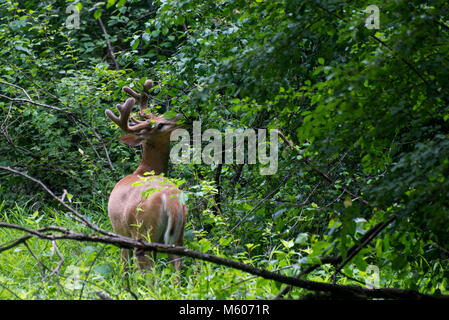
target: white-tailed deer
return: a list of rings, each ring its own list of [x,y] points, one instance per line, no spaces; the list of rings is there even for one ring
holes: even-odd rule
[[[136,239],[149,239],[153,242],[168,244],[182,245],[187,212],[186,206],[179,201],[177,195],[182,192],[171,184],[163,183],[163,179],[159,176],[162,172],[166,176],[168,166],[170,135],[173,130],[180,127],[177,123],[178,117],[170,120],[147,112],[149,97],[148,91],[154,86],[152,80],[147,80],[144,84],[144,93],[140,94],[125,86],[123,90],[131,96],[123,105],[117,105],[120,114],[118,118],[110,109],[105,110],[106,115],[124,131],[128,134],[119,139],[129,146],[143,145],[142,161],[134,173],[123,178],[115,186],[110,196],[108,206],[108,214],[114,230],[118,234]],[[149,268],[152,264],[151,260],[143,250],[136,250],[136,257],[141,268]],[[131,116],[132,126],[128,122],[136,99],[140,106],[139,117],[146,120],[141,121]],[[175,268],[179,269],[180,263],[179,256],[169,255]],[[130,251],[122,248],[122,258],[125,262],[130,256]],[[156,190],[147,197],[142,194],[150,189]],[[153,171],[152,176],[144,174]],[[156,251],[153,258],[156,259]]]

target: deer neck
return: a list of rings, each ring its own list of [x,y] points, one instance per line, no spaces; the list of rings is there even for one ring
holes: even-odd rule
[[[155,144],[148,141],[144,141],[142,145],[142,160],[139,166],[134,173],[138,175],[144,175],[145,172],[149,172],[154,171],[156,176],[162,173],[167,174],[169,154],[169,143],[163,143]]]

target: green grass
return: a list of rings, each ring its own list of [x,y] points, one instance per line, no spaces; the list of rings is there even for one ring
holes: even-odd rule
[[[130,270],[128,280],[124,277],[123,264],[120,258],[120,249],[115,246],[69,240],[60,240],[55,243],[59,251],[60,256],[51,241],[32,238],[25,243],[0,253],[0,299],[98,299],[98,290],[114,299],[263,299],[275,297],[281,286],[273,281],[264,280],[239,271],[184,257],[180,273],[176,272],[164,254],[159,254],[157,261],[151,271],[141,271],[130,262]],[[89,229],[70,218],[69,214],[46,207],[37,211],[28,206],[16,206],[12,208],[0,208],[0,217],[2,221],[36,229],[51,225],[69,228],[77,232],[92,233]],[[87,217],[100,217],[94,220],[101,228],[112,231],[104,208],[97,205],[95,214],[91,212],[81,212]],[[218,249],[213,247],[207,238],[190,240],[186,245],[197,250],[209,250],[214,254],[222,255]],[[0,228],[0,245],[3,246],[23,235],[22,231],[4,228]],[[242,261],[253,264],[256,262],[242,255]],[[63,256],[63,263],[57,268],[61,260]]]
[[[273,299],[284,286],[274,281],[267,280],[233,269],[189,258],[183,258],[180,272],[175,271],[164,254],[159,254],[156,262],[150,271],[141,271],[132,261],[128,262],[128,280],[126,280],[123,264],[120,257],[120,249],[112,245],[70,240],[60,240],[56,242],[57,250],[51,241],[31,238],[25,242],[0,253],[0,299],[98,299],[98,291],[114,299]],[[298,263],[303,255],[307,257],[309,249],[296,251],[288,242],[272,247],[269,253],[260,255],[254,254],[250,251],[258,246],[247,244],[241,245],[239,239],[231,242],[206,231],[194,232],[188,222],[186,229],[190,237],[184,242],[188,248],[240,261],[261,268],[279,272],[292,276],[299,271]],[[80,233],[93,233],[90,229],[76,222],[65,212],[49,207],[34,210],[32,205],[28,204],[6,208],[0,198],[0,221],[35,229],[51,225],[64,227]],[[420,283],[410,283],[414,268],[403,269],[401,274],[396,274],[386,265],[380,269],[380,287],[391,287],[406,288],[412,285],[415,290],[433,293],[427,289],[433,277],[433,273],[425,274]],[[90,203],[88,209],[78,203],[78,211],[101,228],[112,231],[106,212],[104,203]],[[356,281],[339,276],[337,284],[363,284],[368,279],[372,279],[372,275],[349,264],[343,271]],[[333,266],[325,265],[308,275],[307,279],[317,281],[332,282]],[[0,227],[0,248],[23,235],[22,231]],[[293,289],[289,298],[297,298],[309,292],[301,289]],[[448,293],[445,280],[437,285],[441,293]]]

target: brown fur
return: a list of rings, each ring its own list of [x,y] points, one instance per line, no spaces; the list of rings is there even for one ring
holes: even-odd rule
[[[135,101],[131,98],[127,100],[124,105],[117,105],[121,117],[116,117],[111,110],[106,110],[106,115],[128,134],[119,140],[130,146],[143,145],[142,161],[134,173],[125,177],[118,182],[111,193],[108,204],[108,214],[114,230],[118,234],[136,239],[143,239],[155,242],[182,246],[184,230],[187,214],[187,207],[179,201],[177,195],[182,191],[170,184],[159,184],[163,180],[158,175],[167,173],[169,150],[170,135],[173,130],[180,127],[177,123],[178,118],[174,119],[168,119],[143,112],[148,102],[147,96],[138,94],[128,87],[122,89],[140,102],[141,108],[140,116],[148,119],[134,126],[129,127],[128,118]],[[147,268],[151,266],[151,261],[141,249],[136,254],[140,267]],[[177,270],[181,264],[177,256],[168,255]],[[128,249],[122,249],[122,260],[127,260],[131,254]],[[141,194],[152,188],[159,190],[146,197]],[[148,91],[152,84],[147,80],[144,85],[144,89]],[[149,181],[142,182],[143,177],[156,179]],[[148,176],[144,173],[154,171],[154,176]],[[138,181],[141,185],[133,186]]]

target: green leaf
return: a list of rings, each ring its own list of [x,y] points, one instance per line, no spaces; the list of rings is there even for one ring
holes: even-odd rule
[[[107,0],[107,4],[106,8],[109,8],[115,4],[115,0]]]
[[[93,271],[99,274],[104,278],[108,277],[113,271],[113,268],[108,264],[101,264],[97,266],[96,266]]]
[[[140,43],[140,39],[138,38],[137,38],[131,41],[131,47],[133,50],[137,48],[138,47]]]
[[[201,247],[201,251],[203,252],[207,252],[211,247],[212,246],[211,242],[207,239],[204,239],[204,238],[200,240],[199,243]]]
[[[287,241],[281,239],[281,241],[285,248],[289,249],[293,247],[294,246],[294,242],[293,240]]]
[[[172,110],[165,112],[163,115],[164,118],[168,120],[173,118],[177,116],[177,112],[173,111],[175,110]]]
[[[219,241],[220,245],[223,246],[227,246],[232,240],[232,238],[230,237],[221,237]]]
[[[94,18],[96,19],[100,18],[102,13],[101,14],[101,10],[96,10],[94,13]]]
[[[309,237],[310,236],[306,233],[299,233],[295,240],[295,243],[301,245],[306,245]]]

